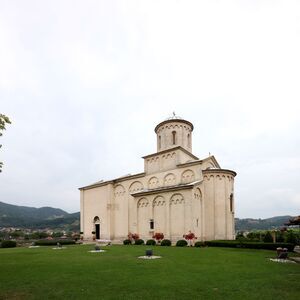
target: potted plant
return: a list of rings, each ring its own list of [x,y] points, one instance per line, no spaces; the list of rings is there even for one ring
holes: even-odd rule
[[[195,240],[196,238],[197,240],[197,238],[194,233],[193,234],[190,230],[188,233],[188,234],[183,235],[183,236],[188,242],[189,246],[194,246]]]
[[[96,240],[95,231],[92,231],[93,239],[94,242]]]
[[[161,241],[162,240],[164,239],[164,234],[162,233],[157,233],[159,232],[156,233],[151,237],[154,238],[157,242],[159,245]]]

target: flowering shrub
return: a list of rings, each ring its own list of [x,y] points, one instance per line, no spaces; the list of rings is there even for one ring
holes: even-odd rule
[[[159,243],[163,238],[164,240],[164,234],[162,233],[156,233],[151,237],[157,240]]]
[[[190,240],[197,239],[197,238],[194,233],[193,234],[190,230],[189,233],[182,236],[187,240]]]
[[[195,239],[197,239],[197,238],[194,233],[193,234],[190,230],[189,233],[184,235],[183,236],[185,240],[188,240],[189,244],[189,246],[193,246],[194,244]]]
[[[139,235],[136,233],[130,233],[129,231],[128,238],[131,242],[135,241],[139,239]]]

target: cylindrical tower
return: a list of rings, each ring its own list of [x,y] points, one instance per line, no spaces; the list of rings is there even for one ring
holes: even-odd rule
[[[155,132],[157,135],[157,152],[162,151],[173,147],[180,146],[184,148],[190,152],[192,152],[192,138],[193,124],[190,122],[183,119],[179,117],[174,114],[174,116],[158,124],[155,128]]]

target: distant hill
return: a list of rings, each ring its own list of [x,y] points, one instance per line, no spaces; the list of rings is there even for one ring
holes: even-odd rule
[[[46,207],[38,208],[13,205],[0,202],[0,227],[16,227],[20,228],[43,229],[49,228],[50,229],[57,229],[64,230],[79,231],[80,223],[80,212],[70,214],[58,208]],[[249,218],[243,219],[235,218],[235,225],[236,231],[264,230],[278,228],[282,227],[292,216],[277,216],[272,218],[262,219],[255,219]]]
[[[70,214],[61,209],[49,207],[36,208],[32,207],[20,206],[0,202],[0,227],[14,227],[23,228],[42,229],[47,228],[54,229],[79,230],[79,222],[80,216],[79,212],[77,213]]]
[[[242,219],[236,218],[235,221],[235,225],[236,231],[244,231],[257,230],[278,229],[284,226],[284,223],[288,222],[288,220],[293,217],[291,216],[278,216],[274,217],[265,219],[254,219],[250,218]]]

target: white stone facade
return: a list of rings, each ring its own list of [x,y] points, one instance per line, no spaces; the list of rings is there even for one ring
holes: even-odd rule
[[[126,239],[129,232],[139,234],[141,238],[145,240],[150,239],[155,232],[163,233],[166,238],[174,242],[190,231],[194,232],[198,240],[235,239],[234,220],[234,179],[236,172],[229,170],[221,169],[213,155],[201,160],[192,154],[192,136],[193,126],[190,122],[177,118],[173,118],[162,122],[156,126],[155,131],[157,135],[157,153],[151,154],[144,157],[144,172],[104,182],[100,182],[80,188],[80,194],[81,214],[80,221],[84,239],[92,239],[94,230],[98,238],[121,242]]]

